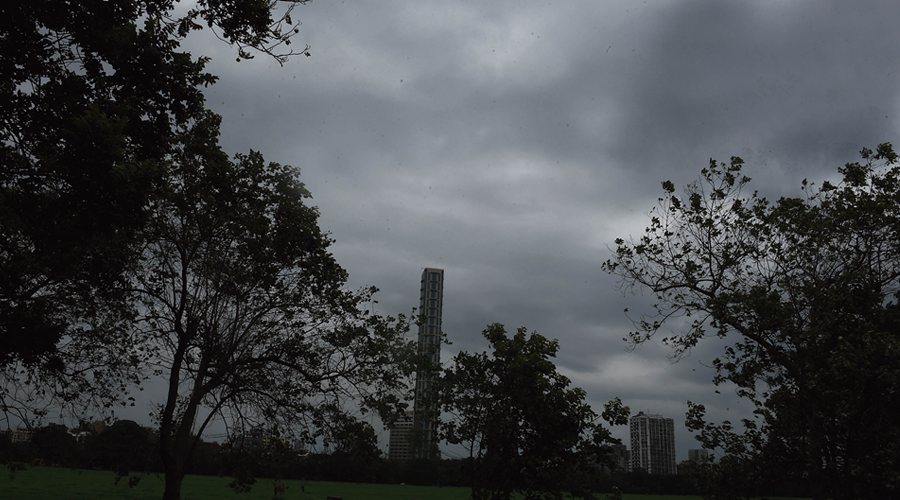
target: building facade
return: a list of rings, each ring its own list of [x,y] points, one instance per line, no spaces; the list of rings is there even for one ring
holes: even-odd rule
[[[12,432],[11,439],[11,443],[23,443],[30,442],[32,437],[32,430],[20,425]]]
[[[688,449],[688,460],[696,462],[706,462],[709,456],[708,450],[704,449]]]
[[[609,446],[609,458],[612,463],[608,465],[604,464],[599,467],[600,472],[604,474],[611,474],[615,472],[621,472],[630,470],[631,455],[625,444],[615,443]]]
[[[389,433],[388,456],[388,460],[409,460],[412,456],[412,432],[414,424],[413,412],[407,412],[403,415],[399,415]]]
[[[433,367],[419,370],[416,379],[416,398],[414,406],[413,454],[414,458],[439,458],[438,444],[435,435],[435,411],[430,402],[432,394],[435,370],[440,367],[440,350],[442,335],[441,325],[444,273],[443,269],[425,268],[421,276],[418,337],[418,354],[427,356]]]
[[[632,470],[641,469],[650,474],[676,474],[677,470],[674,435],[674,420],[670,418],[665,418],[660,415],[646,414],[640,412],[630,419],[631,459]]]

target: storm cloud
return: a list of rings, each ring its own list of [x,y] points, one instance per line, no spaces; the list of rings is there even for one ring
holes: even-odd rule
[[[678,460],[697,445],[683,426],[687,400],[705,404],[714,419],[743,417],[749,408],[725,388],[715,394],[709,362],[722,350],[720,341],[703,342],[689,357],[673,364],[668,349],[655,341],[631,351],[622,339],[632,326],[623,309],[646,310],[650,297],[622,295],[601,268],[613,239],[641,233],[665,179],[683,185],[694,180],[711,158],[743,157],[753,187],[768,197],[799,194],[800,181],[833,178],[839,166],[857,159],[859,149],[898,139],[899,3],[888,1],[635,2],[630,0],[549,2],[507,1],[330,2],[317,0],[294,11],[303,24],[294,42],[311,45],[311,57],[297,57],[282,66],[263,56],[236,63],[235,51],[208,34],[188,40],[187,49],[213,57],[209,68],[221,81],[206,90],[209,106],[223,116],[222,143],[229,153],[260,149],[269,161],[298,165],[321,213],[320,224],[336,241],[332,251],[349,273],[351,286],[378,285],[379,314],[407,313],[417,305],[421,268],[445,268],[444,329],[452,343],[443,350],[444,361],[460,350],[486,350],[481,332],[488,323],[503,322],[510,331],[521,325],[561,342],[557,366],[587,393],[595,409],[616,395],[632,408],[676,418]]]

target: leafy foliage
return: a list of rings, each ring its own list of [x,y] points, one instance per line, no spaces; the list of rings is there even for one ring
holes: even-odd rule
[[[376,288],[351,292],[344,290],[347,275],[328,251],[331,239],[317,227],[318,211],[304,202],[310,197],[295,168],[267,162],[255,152],[229,159],[217,146],[219,116],[210,113],[183,133],[168,162],[167,183],[150,213],[141,260],[130,289],[141,305],[134,329],[147,360],[168,382],[168,395],[159,412],[161,448],[166,475],[166,498],[177,498],[187,464],[205,427],[215,418],[224,418],[237,434],[249,428],[265,428],[273,435],[313,442],[318,437],[364,449],[375,436],[351,416],[350,408],[387,414],[399,406],[415,356],[414,344],[405,337],[409,321],[370,314],[366,308]]]
[[[558,498],[565,487],[580,493],[578,478],[582,472],[607,456],[606,443],[614,442],[608,430],[600,425],[598,416],[585,401],[586,392],[579,388],[569,388],[570,380],[558,373],[552,360],[559,347],[558,342],[520,328],[510,339],[501,324],[491,324],[483,333],[494,353],[459,353],[442,375],[437,391],[441,409],[452,417],[439,427],[445,439],[454,444],[462,444],[469,452],[472,462],[472,495],[474,499],[510,499],[516,491],[528,498]],[[603,417],[612,424],[621,425],[627,423],[628,411],[617,399],[608,405]]]
[[[680,357],[710,334],[733,341],[715,361],[716,383],[732,382],[740,395],[755,403],[755,419],[744,420],[740,433],[728,422],[716,425],[705,422],[703,405],[692,405],[687,423],[706,448],[722,448],[728,457],[719,467],[721,487],[737,476],[747,483],[788,479],[806,480],[815,499],[895,496],[900,483],[895,465],[900,457],[900,428],[893,423],[900,385],[900,372],[895,361],[900,354],[898,294],[900,289],[900,167],[890,143],[873,150],[862,150],[863,163],[851,163],[840,169],[844,181],[836,185],[824,181],[820,188],[803,181],[804,196],[771,202],[743,191],[750,179],[741,173],[743,161],[735,156],[729,165],[712,162],[680,197],[671,182],[663,182],[665,196],[651,213],[651,224],[639,239],[617,240],[614,257],[603,268],[620,277],[622,290],[645,289],[656,294],[656,315],[641,317],[629,339],[635,344],[649,340],[668,322],[686,326],[663,339]]]
[[[200,89],[216,80],[203,70],[207,60],[179,50],[179,42],[192,31],[208,26],[223,40],[238,47],[239,57],[250,57],[253,48],[283,61],[293,52],[283,50],[297,30],[290,11],[304,0],[275,2],[267,0],[200,0],[184,11],[176,0],[35,0],[26,2],[5,2],[0,9],[0,190],[0,334],[5,339],[0,348],[3,412],[17,412],[19,418],[41,417],[58,402],[70,402],[74,408],[103,407],[121,399],[127,385],[136,381],[134,350],[123,333],[133,312],[121,292],[124,277],[141,252],[140,230],[147,221],[149,205],[163,186],[166,165],[178,128],[202,119],[205,103]]]

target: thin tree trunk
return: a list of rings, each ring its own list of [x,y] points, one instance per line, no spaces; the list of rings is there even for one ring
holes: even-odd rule
[[[176,411],[178,396],[178,387],[180,383],[181,370],[188,342],[188,334],[193,332],[185,332],[181,323],[182,311],[178,312],[174,327],[178,341],[169,375],[167,400],[161,417],[160,430],[160,450],[165,476],[165,485],[163,500],[181,500],[181,486],[184,475],[184,458],[180,452],[182,447],[179,437],[181,433],[177,427],[183,426],[183,422],[176,425]]]
[[[809,451],[807,455],[808,475],[810,482],[810,492],[812,500],[828,500],[829,496],[829,479],[826,475],[824,460],[821,416],[815,400],[807,391],[802,391],[807,393],[805,397],[809,400],[808,435],[808,443]]]

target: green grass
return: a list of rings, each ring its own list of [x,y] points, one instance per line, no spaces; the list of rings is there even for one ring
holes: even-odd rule
[[[115,485],[115,474],[109,471],[75,470],[47,467],[29,467],[24,471],[17,471],[12,481],[4,468],[0,479],[0,500],[40,500],[49,499],[72,500],[140,500],[161,499],[163,490],[163,475],[145,474],[135,488],[129,488],[127,477]],[[324,500],[329,496],[339,497],[345,500],[365,499],[380,500],[464,500],[469,498],[469,488],[445,488],[413,486],[318,482],[290,480],[277,481],[286,486],[284,500]],[[260,478],[249,493],[236,494],[228,485],[230,478],[207,476],[187,476],[182,487],[182,499],[187,500],[269,500],[273,498],[275,480]]]
[[[161,498],[163,490],[163,479],[161,475],[145,474],[135,488],[129,488],[127,478],[115,484],[115,475],[110,471],[76,470],[47,467],[29,467],[25,470],[16,472],[12,481],[7,473],[0,476],[0,500],[155,500]],[[324,500],[329,496],[338,497],[344,500],[467,500],[470,495],[469,488],[341,483],[285,480],[277,482],[286,486],[284,500]],[[273,498],[275,481],[260,478],[249,493],[237,494],[227,486],[230,479],[210,476],[187,476],[182,487],[182,499],[187,500],[269,500]],[[624,495],[624,500],[699,500],[701,497],[681,496]],[[600,500],[604,499],[606,495],[597,495]]]

